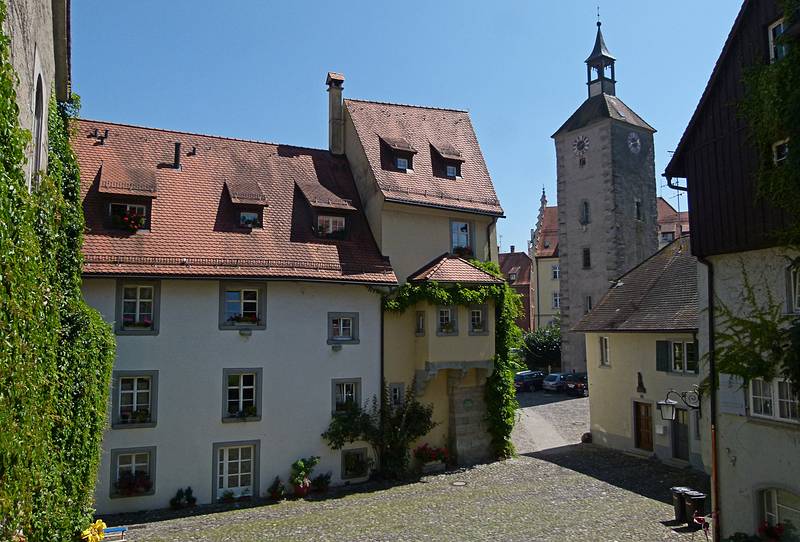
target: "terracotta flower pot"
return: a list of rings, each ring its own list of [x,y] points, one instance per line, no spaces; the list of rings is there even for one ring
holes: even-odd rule
[[[304,497],[309,493],[310,487],[309,485],[294,485],[293,487],[295,496],[300,498]]]

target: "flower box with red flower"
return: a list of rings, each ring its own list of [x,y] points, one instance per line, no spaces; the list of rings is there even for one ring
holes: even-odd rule
[[[413,450],[413,455],[419,464],[421,472],[425,474],[444,471],[449,460],[449,453],[446,447],[434,447],[424,443]]]
[[[260,320],[258,316],[253,314],[241,314],[237,315],[229,316],[228,321],[237,325],[260,325]]]
[[[133,496],[147,493],[151,490],[153,485],[150,476],[147,472],[137,470],[134,474],[129,471],[121,473],[115,485],[117,495],[124,496]]]
[[[115,213],[111,215],[112,226],[117,229],[123,229],[131,232],[135,232],[145,227],[146,223],[146,216],[135,209],[129,209],[120,213]]]
[[[127,329],[133,328],[138,329],[149,329],[153,327],[153,322],[151,318],[147,317],[143,317],[137,320],[132,316],[123,316],[123,327]]]

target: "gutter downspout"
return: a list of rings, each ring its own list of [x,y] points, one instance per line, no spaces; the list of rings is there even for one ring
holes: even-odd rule
[[[718,377],[716,369],[715,348],[714,276],[713,263],[704,258],[698,258],[698,261],[707,267],[708,297],[707,301],[708,307],[709,347],[708,355],[709,363],[709,375],[711,380],[710,395],[711,441],[711,460],[712,504],[713,537],[714,542],[719,542],[721,535],[721,525],[719,499],[718,447],[717,440],[717,394]]]

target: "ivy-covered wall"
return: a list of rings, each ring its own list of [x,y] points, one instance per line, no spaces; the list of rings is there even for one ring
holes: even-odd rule
[[[0,494],[0,540],[9,540],[19,531],[31,542],[72,540],[89,522],[102,433],[105,424],[110,374],[114,358],[115,338],[97,313],[84,304],[80,290],[83,217],[79,194],[79,174],[76,159],[69,146],[68,121],[76,113],[76,106],[51,101],[49,109],[49,171],[40,177],[40,187],[32,195],[26,190],[24,150],[31,136],[19,126],[15,87],[17,79],[9,60],[9,38],[0,32],[0,278]],[[6,4],[0,0],[0,24],[6,19]]]

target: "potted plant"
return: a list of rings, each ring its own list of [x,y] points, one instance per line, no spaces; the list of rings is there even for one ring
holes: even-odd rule
[[[329,472],[324,474],[320,474],[311,480],[311,491],[315,493],[326,493],[330,485],[332,474],[333,473]]]
[[[279,476],[276,476],[267,491],[269,498],[274,501],[279,501],[284,498],[286,493],[286,489]]]
[[[246,315],[239,314],[228,317],[228,321],[237,324],[243,324],[256,325],[260,323],[257,315]]]
[[[133,208],[121,214],[116,214],[112,215],[112,226],[119,229],[125,229],[133,233],[144,227],[146,222],[146,217],[142,214],[137,213]]]
[[[452,321],[450,322],[442,323],[440,326],[440,331],[443,333],[453,333],[455,330],[455,326],[453,322]]]
[[[291,472],[289,480],[293,487],[295,496],[301,498],[306,496],[309,492],[311,483],[310,476],[314,468],[318,463],[320,459],[318,456],[309,456],[311,457],[299,459],[292,464],[291,468]]]
[[[235,501],[235,495],[233,491],[229,490],[225,490],[221,495],[218,500],[221,502],[226,503],[231,503]]]
[[[149,409],[144,408],[140,408],[133,412],[132,415],[131,423],[149,423],[151,420]]]
[[[115,488],[118,494],[122,496],[132,496],[142,494],[149,492],[152,487],[152,482],[148,473],[141,471],[136,471],[134,474],[128,471],[120,474],[119,478],[115,484]]]
[[[449,453],[446,447],[433,447],[425,443],[414,449],[413,455],[420,465],[420,469],[423,474],[427,474],[435,472],[443,472],[449,459]]]

